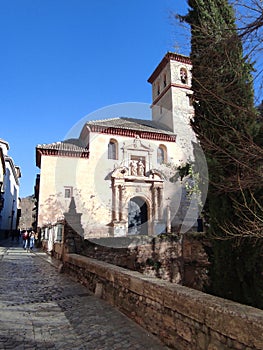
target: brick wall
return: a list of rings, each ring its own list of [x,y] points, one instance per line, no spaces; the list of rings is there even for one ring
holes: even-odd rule
[[[172,348],[179,350],[236,350],[263,349],[263,311],[206,294],[202,292],[152,277],[143,275],[136,271],[130,271],[120,267],[75,254],[64,255],[64,271],[86,286],[98,296],[106,300],[149,331],[157,336],[166,344]]]

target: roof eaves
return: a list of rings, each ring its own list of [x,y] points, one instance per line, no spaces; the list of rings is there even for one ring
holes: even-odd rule
[[[186,64],[192,64],[190,58],[190,57],[183,55],[171,52],[167,52],[165,56],[148,79],[147,82],[151,83],[152,84],[159,75],[169,61],[172,60],[180,62]]]

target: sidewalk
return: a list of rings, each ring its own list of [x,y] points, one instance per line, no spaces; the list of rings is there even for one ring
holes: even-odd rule
[[[0,349],[30,349],[93,350],[127,350],[145,349],[159,350],[168,349],[157,339],[104,301],[94,296],[83,286],[75,282],[66,275],[59,273],[54,260],[42,251],[35,249],[33,253],[25,251],[18,242],[0,241]]]

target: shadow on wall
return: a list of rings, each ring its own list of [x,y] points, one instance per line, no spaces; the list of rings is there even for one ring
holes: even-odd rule
[[[3,207],[0,213],[0,239],[6,239],[10,237],[14,238],[18,235],[17,228],[17,211],[16,202],[15,198],[17,197],[17,191],[18,190],[14,189],[14,193],[12,193],[10,183],[11,185],[11,174],[9,169],[7,167],[4,182]]]

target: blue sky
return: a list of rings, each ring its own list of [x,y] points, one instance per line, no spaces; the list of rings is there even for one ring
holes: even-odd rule
[[[146,81],[168,50],[189,55],[189,33],[172,18],[172,13],[187,14],[187,1],[181,0],[25,0],[0,0],[0,40],[1,46],[0,65],[1,69],[0,84],[0,138],[9,142],[10,148],[9,154],[20,167],[22,172],[20,196],[24,197],[33,193],[36,174],[40,172],[35,163],[35,148],[37,144],[50,143],[65,139],[72,127],[88,115],[97,116],[95,111],[127,102],[147,104],[151,104],[151,85]],[[134,117],[143,117],[135,113]]]
[[[0,65],[1,69],[0,90],[0,113],[1,119],[0,138],[9,142],[10,148],[9,155],[13,157],[15,163],[21,167],[22,174],[20,192],[21,198],[32,194],[36,175],[39,171],[35,164],[35,148],[37,144],[48,143],[63,140],[71,127],[87,115],[99,109],[120,103],[132,102],[151,103],[151,85],[146,81],[168,50],[185,54],[189,54],[187,41],[184,34],[177,36],[181,29],[177,27],[171,16],[171,12],[187,13],[186,1],[172,0],[43,0],[0,0],[0,36],[1,46]]]

